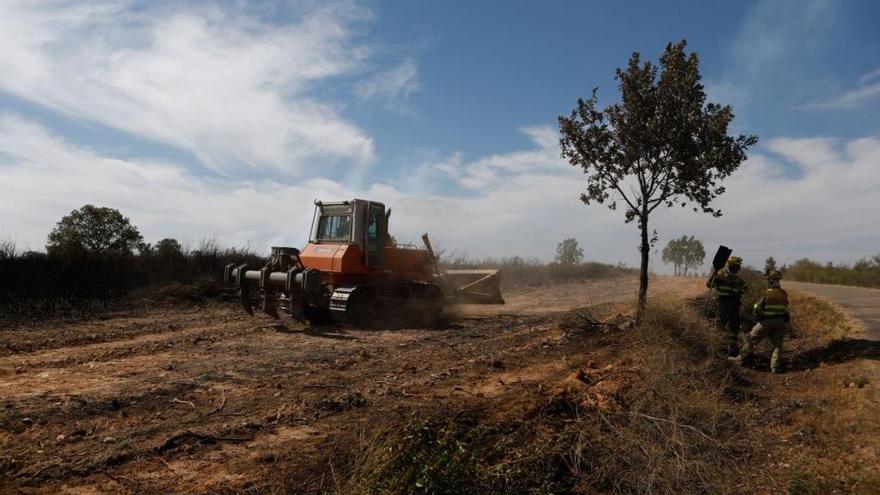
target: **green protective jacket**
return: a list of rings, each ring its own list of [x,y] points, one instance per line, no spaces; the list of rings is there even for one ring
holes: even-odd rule
[[[764,291],[761,298],[755,304],[753,309],[755,316],[759,321],[774,318],[780,318],[787,322],[790,321],[789,300],[787,292],[780,288],[769,288]]]
[[[719,272],[707,282],[707,287],[716,289],[717,295],[719,300],[740,300],[742,296],[748,288],[748,283],[742,278],[735,274],[725,270]]]

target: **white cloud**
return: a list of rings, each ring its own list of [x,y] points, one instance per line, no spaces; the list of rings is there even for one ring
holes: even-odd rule
[[[872,213],[880,207],[876,192],[880,189],[880,138],[867,137],[844,142],[830,138],[779,138],[768,141],[764,153],[754,153],[726,183],[727,192],[713,204],[725,213],[718,219],[683,208],[659,209],[652,218],[650,228],[658,230],[661,247],[669,239],[685,234],[702,237],[709,251],[719,244],[732,246],[751,263],[759,266],[768,255],[789,263],[805,255],[823,260],[851,261],[880,251],[880,219]],[[520,189],[520,198],[536,194],[529,186],[533,176],[549,177],[558,188],[542,190],[544,204],[537,200],[531,207],[547,213],[539,216],[538,224],[527,223],[527,217],[523,216],[517,229],[528,237],[537,224],[545,234],[544,243],[548,246],[568,233],[580,239],[592,258],[607,261],[623,260],[632,264],[637,264],[635,224],[624,225],[622,212],[610,212],[600,205],[585,207],[576,198],[585,184],[582,173],[559,158],[556,132],[551,126],[527,128],[534,144],[533,149],[492,155],[469,162],[460,154],[455,154],[445,161],[434,165],[473,191],[490,197],[513,180]],[[518,208],[518,199],[511,199],[512,208]],[[801,173],[790,174],[792,165]],[[658,259],[654,269],[661,269]]]
[[[859,84],[865,84],[875,79],[880,78],[880,68],[876,68],[860,77],[858,81]]]
[[[405,113],[412,112],[410,101],[412,94],[421,90],[421,83],[418,77],[418,68],[414,59],[408,58],[399,65],[376,73],[369,78],[357,83],[354,88],[355,95],[363,101],[372,100],[377,100],[387,107]]]
[[[603,210],[576,207],[580,184],[569,177],[537,171],[512,175],[471,197],[456,197],[400,190],[388,184],[375,183],[362,188],[352,188],[328,179],[315,179],[291,186],[270,180],[239,182],[199,178],[172,164],[151,161],[121,160],[97,154],[92,150],[66,142],[35,123],[13,115],[0,116],[0,158],[0,182],[7,186],[0,198],[0,231],[15,237],[23,248],[42,249],[49,230],[62,216],[87,203],[116,208],[131,218],[150,242],[169,236],[194,244],[204,236],[214,236],[225,245],[247,242],[259,251],[273,244],[303,245],[312,216],[312,199],[340,199],[362,197],[380,200],[393,209],[392,231],[399,240],[418,241],[421,232],[430,232],[439,247],[464,251],[477,256],[544,255],[551,252],[560,238],[567,237],[586,223],[597,225],[617,225],[616,219]],[[608,242],[614,242],[614,236],[604,236]]]
[[[248,243],[259,252],[274,244],[303,245],[307,233],[313,199],[372,198],[392,207],[392,233],[400,240],[417,242],[421,233],[429,231],[437,246],[478,256],[533,256],[550,260],[556,243],[566,237],[577,237],[590,259],[637,264],[635,224],[623,224],[623,215],[599,205],[586,207],[577,199],[585,183],[580,172],[549,155],[550,133],[534,131],[534,149],[493,155],[467,163],[459,156],[451,166],[454,173],[463,174],[470,163],[494,175],[464,196],[452,196],[400,188],[378,182],[356,189],[328,179],[313,179],[294,186],[271,180],[245,182],[208,179],[191,175],[173,164],[112,158],[64,141],[31,121],[9,115],[0,117],[0,179],[5,191],[0,197],[0,231],[17,239],[19,247],[42,248],[49,230],[62,216],[87,203],[117,208],[131,218],[150,242],[169,236],[194,244],[204,236],[214,236],[225,245]],[[877,192],[880,188],[880,138],[868,137],[845,142],[822,138],[770,140],[765,154],[754,154],[726,184],[728,192],[715,203],[725,214],[718,220],[680,208],[656,210],[649,227],[660,232],[660,248],[669,239],[687,233],[703,240],[709,252],[719,243],[730,246],[749,263],[759,266],[768,255],[787,263],[807,255],[821,260],[850,261],[877,252],[880,239]],[[793,164],[803,171],[795,177],[782,171]],[[657,257],[654,268],[663,269]]]
[[[550,126],[533,126],[519,129],[523,134],[527,135],[534,146],[534,149],[495,154],[466,163],[462,154],[456,153],[447,159],[436,164],[436,168],[446,173],[458,184],[469,189],[482,189],[514,176],[526,174],[554,174],[577,175],[572,167],[560,157],[558,130]]]
[[[767,147],[771,154],[754,154],[726,184],[728,192],[716,202],[725,215],[718,220],[679,210],[671,210],[658,216],[656,223],[665,240],[683,234],[696,234],[712,251],[719,243],[731,246],[751,264],[762,267],[765,257],[774,256],[777,260],[790,262],[806,256],[822,260],[851,261],[880,251],[880,219],[874,213],[880,206],[876,191],[880,190],[880,138],[866,137],[843,143],[837,140],[822,138],[783,138],[770,140]],[[794,177],[783,172],[785,162],[798,166],[802,173]]]
[[[354,25],[370,16],[367,11],[348,3],[321,4],[317,7],[302,8],[295,23],[275,25],[233,10],[161,3],[136,6],[128,1],[79,4],[56,1],[10,1],[0,3],[0,90],[80,119],[93,121],[185,149],[216,171],[231,176],[243,176],[254,170],[289,176],[302,175],[317,156],[324,165],[340,158],[368,164],[375,156],[371,137],[340,115],[337,109],[314,96],[314,87],[330,78],[362,70],[370,50],[355,41]]]
[[[809,110],[835,110],[852,109],[880,96],[880,82],[877,82],[852,89],[845,92],[841,95],[829,101],[803,105],[802,108]]]
[[[728,45],[720,73],[707,75],[705,82],[710,101],[732,105],[737,116],[734,128],[755,119],[766,118],[768,108],[794,107],[818,94],[828,94],[828,88],[834,86],[833,75],[828,72],[826,58],[831,54],[830,36],[838,25],[839,10],[831,0],[759,0],[744,7],[745,15],[738,29]],[[744,128],[743,134],[753,133]]]
[[[737,35],[732,46],[732,53],[739,72],[748,80],[759,80],[767,77],[767,73],[778,71],[778,65],[793,58],[798,59],[810,58],[825,42],[823,33],[834,24],[834,2],[827,0],[762,0],[752,6]]]

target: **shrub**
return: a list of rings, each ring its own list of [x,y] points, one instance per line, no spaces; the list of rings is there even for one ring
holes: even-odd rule
[[[876,255],[870,258],[863,258],[852,265],[827,263],[823,265],[815,261],[804,258],[787,267],[783,267],[785,279],[816,283],[833,284],[872,287],[880,287],[880,255]]]
[[[253,267],[261,264],[263,259],[246,249],[236,248],[220,248],[214,239],[205,239],[196,250],[182,250],[169,256],[158,250],[152,250],[137,255],[124,252],[106,252],[94,253],[81,250],[54,251],[50,254],[29,251],[20,254],[11,242],[0,243],[3,254],[0,260],[0,319],[12,316],[80,315],[92,311],[97,307],[107,307],[110,303],[127,295],[137,288],[174,282],[186,284],[220,278],[227,263],[247,260]]]

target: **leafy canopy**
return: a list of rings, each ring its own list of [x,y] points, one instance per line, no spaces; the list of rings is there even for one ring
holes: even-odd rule
[[[702,242],[693,236],[684,236],[670,240],[662,253],[662,259],[665,264],[673,264],[675,275],[687,275],[690,270],[700,267],[704,262],[706,253]]]
[[[615,71],[622,100],[601,110],[598,106],[597,87],[588,100],[579,99],[569,116],[559,116],[561,155],[574,166],[582,168],[587,178],[586,191],[579,197],[585,204],[606,203],[609,208],[616,209],[620,200],[625,204],[625,219],[627,223],[637,219],[641,238],[639,245],[640,255],[639,316],[647,301],[650,248],[657,239],[656,232],[649,238],[648,223],[650,214],[661,205],[672,206],[678,203],[684,208],[690,202],[694,210],[721,217],[721,211],[714,208],[710,203],[726,190],[720,183],[733,173],[746,158],[746,149],[757,142],[757,136],[728,136],[728,126],[734,116],[731,107],[707,102],[701,79],[697,54],[685,54],[686,41],[667,45],[657,67],[649,61],[642,63],[639,52],[631,54],[627,68]]]
[[[564,240],[557,245],[555,261],[562,265],[571,266],[580,264],[584,257],[583,250],[579,247],[577,239],[569,238]]]
[[[163,258],[170,258],[183,256],[181,245],[176,239],[170,238],[164,238],[156,243],[156,251],[159,256]]]
[[[47,251],[52,253],[129,254],[143,243],[143,239],[137,228],[133,226],[128,218],[123,216],[118,210],[110,208],[86,205],[62,218],[48,236]]]
[[[686,41],[668,44],[658,67],[649,61],[642,63],[639,52],[633,53],[625,70],[617,69],[616,76],[623,101],[599,110],[596,87],[588,100],[579,99],[571,115],[559,117],[562,155],[573,165],[581,167],[587,175],[587,187],[580,199],[585,203],[606,203],[613,210],[622,200],[626,207],[625,215],[626,223],[638,218],[642,222],[659,206],[692,203],[694,211],[703,211],[717,217],[722,213],[711,206],[711,201],[726,190],[720,182],[731,175],[746,157],[746,149],[757,142],[757,136],[727,136],[728,126],[734,116],[730,106],[707,103],[695,53],[685,54]]]

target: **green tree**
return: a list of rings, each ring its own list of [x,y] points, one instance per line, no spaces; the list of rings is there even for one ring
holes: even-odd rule
[[[86,205],[62,218],[48,236],[47,251],[51,254],[65,253],[116,254],[131,254],[133,250],[141,246],[144,239],[133,224],[116,209]]]
[[[640,236],[639,248],[641,256],[639,298],[639,315],[647,300],[649,256],[650,247],[656,240],[656,233],[649,235],[649,215],[659,207],[680,204],[718,217],[722,212],[711,206],[711,202],[726,190],[719,184],[734,172],[746,157],[746,149],[758,141],[754,135],[728,136],[728,127],[734,116],[731,106],[707,103],[696,53],[685,54],[686,42],[669,43],[660,59],[659,68],[650,62],[642,63],[639,52],[632,53],[627,68],[615,72],[622,100],[603,109],[598,108],[597,87],[588,100],[579,99],[571,114],[559,117],[561,154],[571,165],[582,168],[587,177],[586,191],[579,198],[585,203],[607,203],[609,208],[616,209],[619,201],[625,206],[625,222],[637,220]]]
[[[578,245],[578,241],[572,237],[564,240],[557,245],[555,261],[562,265],[571,266],[580,264],[584,256],[583,251]]]
[[[667,243],[662,252],[662,261],[666,264],[673,264],[674,275],[678,276],[680,274],[683,261],[683,250],[679,239],[672,239]]]
[[[777,268],[777,264],[775,259],[771,256],[765,260],[765,274],[769,273],[771,270],[775,270]]]
[[[156,252],[160,258],[167,259],[174,258],[182,256],[182,249],[180,244],[176,239],[170,238],[165,238],[159,241],[158,241],[155,247]]]
[[[691,269],[696,269],[703,265],[705,260],[706,254],[703,244],[701,241],[691,236],[685,239],[683,235],[681,238],[685,240],[684,267],[684,271],[683,275],[686,276]]]
[[[701,241],[692,236],[683,236],[679,238],[671,240],[663,250],[662,257],[664,263],[674,265],[674,275],[680,275],[687,276],[690,270],[697,268],[703,264],[706,256],[705,250]]]

